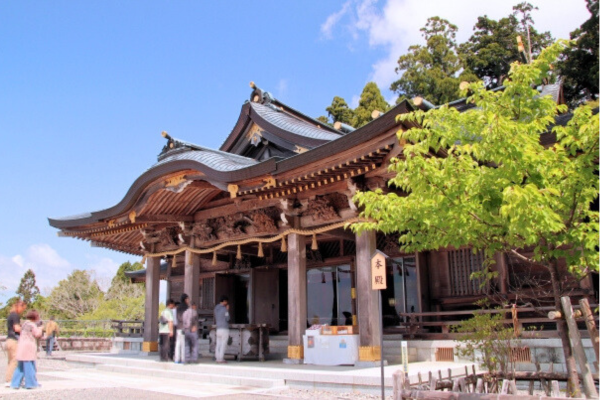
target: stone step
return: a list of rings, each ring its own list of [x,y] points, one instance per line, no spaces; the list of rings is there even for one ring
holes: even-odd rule
[[[284,386],[285,382],[283,379],[269,379],[256,377],[238,376],[234,376],[230,374],[223,374],[199,372],[188,370],[189,365],[180,365],[170,363],[174,368],[165,369],[152,366],[148,367],[136,367],[114,364],[100,364],[96,365],[95,370],[125,374],[160,377],[171,379],[182,379],[197,382],[243,386],[249,386],[261,388],[271,388]]]
[[[347,392],[358,392],[377,395],[380,390],[380,367],[329,367],[302,365],[289,366],[277,361],[255,362],[230,362],[224,365],[216,364],[203,358],[200,364],[186,365],[158,362],[156,356],[122,356],[97,354],[69,354],[66,359],[71,365],[81,368],[94,368],[100,371],[132,374],[145,376],[173,378],[191,381],[220,383],[244,386],[269,387],[286,386],[298,388]],[[421,363],[413,364],[409,367],[411,380],[416,379],[418,371],[427,376],[428,371],[446,371],[451,367],[453,376],[463,373],[465,364],[470,368],[472,364],[449,363]],[[386,367],[385,387],[389,395],[392,390],[392,374],[400,365]]]

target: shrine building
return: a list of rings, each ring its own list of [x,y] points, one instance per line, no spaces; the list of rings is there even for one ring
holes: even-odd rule
[[[389,159],[403,155],[396,133],[414,126],[396,121],[396,116],[414,110],[406,100],[385,113],[373,112],[373,121],[357,129],[337,123],[333,128],[296,110],[253,85],[249,100],[242,105],[237,122],[218,151],[163,134],[166,142],[155,163],[135,180],[121,201],[110,208],[73,217],[49,219],[50,225],[59,229],[59,235],[89,241],[94,247],[102,247],[144,258],[146,269],[129,274],[134,281],[146,281],[144,351],[156,351],[158,336],[159,279],[167,281],[167,296],[176,299],[185,291],[197,305],[201,315],[210,316],[218,299],[225,294],[230,300],[232,322],[240,324],[269,324],[272,333],[288,332],[288,359],[303,359],[302,335],[310,324],[358,325],[360,361],[376,361],[381,359],[379,317],[383,315],[383,333],[404,333],[416,338],[442,338],[449,334],[445,321],[450,313],[474,308],[473,302],[488,296],[491,291],[507,300],[516,299],[511,289],[527,277],[540,278],[548,272],[525,265],[503,253],[496,256],[497,279],[485,286],[469,276],[482,268],[483,256],[466,247],[407,254],[398,249],[398,235],[385,235],[372,231],[356,235],[346,226],[359,220],[359,211],[351,199],[357,191],[379,190],[404,194],[386,183],[395,174],[388,172]],[[377,291],[371,290],[371,257],[378,249],[389,257],[381,310]],[[574,297],[595,293],[591,277],[583,281],[569,280]],[[464,101],[453,104],[458,108],[469,108]],[[415,102],[424,109],[430,106],[426,101]]]

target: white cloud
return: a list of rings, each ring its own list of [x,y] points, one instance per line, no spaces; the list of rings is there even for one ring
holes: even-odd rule
[[[12,256],[11,260],[20,267],[23,267],[24,265],[24,260],[22,256],[21,255],[17,255],[13,257]]]
[[[332,33],[333,29],[344,15],[350,10],[351,1],[347,1],[338,12],[332,14],[328,16],[326,20],[321,26],[321,32],[323,37],[327,39],[331,39],[333,35]]]
[[[277,93],[277,97],[283,97],[287,93],[288,87],[288,80],[284,78],[283,78],[279,80],[276,86]]]
[[[6,287],[5,291],[0,294],[0,301],[13,296],[24,273],[30,268],[36,274],[36,283],[44,295],[48,295],[50,290],[57,285],[60,280],[64,279],[75,269],[93,270],[101,286],[105,289],[120,265],[108,257],[86,256],[86,262],[77,266],[62,257],[48,244],[33,244],[22,254],[17,254],[13,256],[7,256],[0,254],[0,286]]]
[[[110,283],[116,272],[120,264],[109,258],[105,257],[100,258],[93,256],[87,256],[89,263],[85,269],[95,271],[95,277],[99,284],[102,290],[106,290],[110,287]]]
[[[27,263],[34,266],[41,265],[61,269],[59,268],[69,267],[69,262],[58,255],[58,254],[53,248],[46,244],[37,244],[30,246],[27,252]]]
[[[333,39],[335,30],[343,40],[351,40],[347,47],[353,49],[352,42],[364,37],[371,48],[384,48],[385,55],[373,63],[371,73],[364,81],[375,81],[387,97],[386,93],[391,83],[398,79],[395,69],[399,56],[406,53],[409,46],[424,43],[420,30],[431,16],[439,16],[458,26],[459,30],[457,36],[458,44],[465,41],[472,35],[472,28],[479,16],[485,15],[496,20],[509,15],[512,11],[512,6],[519,2],[499,1],[463,0],[451,3],[446,0],[387,0],[382,6],[375,0],[350,0],[344,4],[339,11],[329,16],[321,27],[324,38]],[[585,6],[585,0],[572,1],[567,8],[562,0],[529,0],[540,9],[533,11],[532,15],[537,31],[550,31],[554,38],[568,38],[569,32],[579,27],[590,15]],[[348,31],[334,29],[339,25],[346,26]]]

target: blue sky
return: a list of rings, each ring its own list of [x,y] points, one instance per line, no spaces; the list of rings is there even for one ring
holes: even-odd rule
[[[285,103],[313,117],[321,116],[336,94],[355,104],[365,83],[375,79],[389,100],[394,97],[386,88],[397,77],[393,70],[395,61],[411,44],[420,43],[420,28],[429,16],[439,15],[460,26],[458,42],[466,40],[478,15],[486,14],[495,19],[508,15],[516,1],[479,1],[352,0],[346,1],[234,1],[56,1],[52,2],[0,1],[0,169],[2,184],[0,199],[0,283],[8,288],[0,294],[0,301],[13,294],[24,271],[34,268],[42,291],[54,285],[74,268],[94,269],[100,279],[109,280],[120,263],[138,258],[89,246],[88,242],[56,237],[56,230],[48,225],[47,219],[107,208],[117,203],[137,177],[155,162],[164,142],[159,133],[165,130],[175,137],[217,149],[234,126],[241,106],[250,94],[250,80]],[[532,15],[539,30],[550,30],[555,37],[565,37],[589,17],[584,0],[573,0],[567,8],[562,0],[532,1],[541,8]]]

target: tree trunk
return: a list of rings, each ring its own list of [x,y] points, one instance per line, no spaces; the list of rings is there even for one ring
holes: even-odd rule
[[[581,397],[580,383],[575,360],[570,343],[568,334],[566,321],[562,319],[556,321],[558,335],[561,340],[564,354],[567,371],[569,378],[568,383],[567,394],[573,397]],[[561,293],[562,293],[558,279],[559,275],[557,260],[553,260],[550,264],[550,271],[552,283],[555,306],[557,310],[562,310],[560,299]]]

